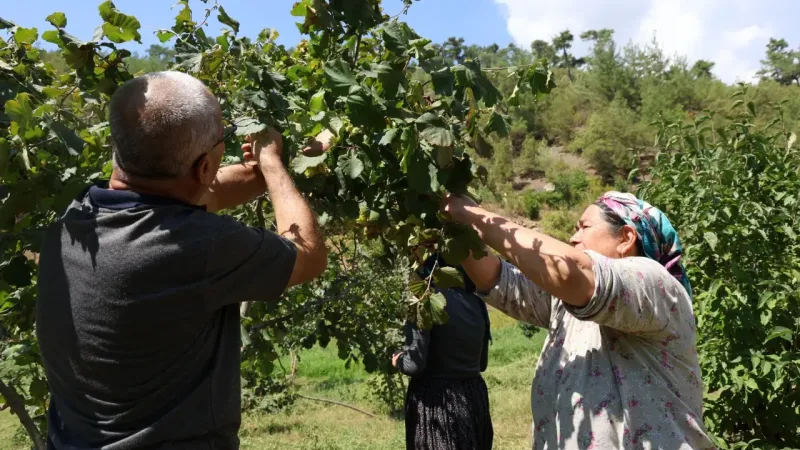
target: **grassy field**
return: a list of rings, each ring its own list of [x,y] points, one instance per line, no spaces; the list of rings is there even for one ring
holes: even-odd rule
[[[343,407],[301,399],[292,408],[277,414],[249,414],[244,417],[240,433],[242,450],[266,449],[299,450],[368,449],[383,450],[404,448],[404,428],[402,420],[396,420],[385,414],[380,414],[373,418]],[[542,331],[531,339],[526,338],[514,321],[497,312],[491,311],[494,344],[490,348],[489,368],[484,376],[489,387],[491,408],[495,433],[495,450],[530,449],[530,386],[535,364],[545,335]],[[368,411],[379,412],[382,406],[370,393],[366,382],[371,377],[360,367],[352,367],[348,370],[336,356],[335,345],[330,345],[328,349],[314,348],[301,354],[301,361],[298,368],[299,393],[310,396],[341,401]],[[0,450],[25,448],[15,418],[3,411],[0,415]]]

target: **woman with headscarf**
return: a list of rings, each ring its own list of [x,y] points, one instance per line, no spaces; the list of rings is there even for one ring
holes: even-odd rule
[[[680,240],[667,217],[656,208],[630,194],[609,192],[585,210],[568,245],[538,232],[521,227],[476,205],[466,197],[450,195],[443,200],[443,209],[453,220],[472,226],[483,240],[506,260],[490,255],[480,259],[468,258],[462,264],[486,302],[514,318],[549,330],[535,373],[531,396],[533,449],[579,448],[586,449],[636,448],[701,449],[714,447],[704,428],[702,417],[702,382],[696,347],[696,330],[690,286],[683,264]]]
[[[403,350],[394,354],[392,364],[402,373],[410,377],[405,406],[406,446],[410,450],[488,450],[492,448],[493,435],[487,387],[481,375],[488,365],[489,319],[486,304],[474,294],[475,286],[461,267],[456,267],[464,279],[465,288],[438,289],[433,282],[431,288],[445,295],[447,322],[424,330],[411,321],[405,324],[406,344]],[[426,280],[436,266],[450,267],[440,255],[432,255],[418,272],[419,277]]]

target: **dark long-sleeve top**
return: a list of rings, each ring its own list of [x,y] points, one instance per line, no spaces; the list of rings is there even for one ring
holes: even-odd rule
[[[403,374],[414,377],[474,377],[486,370],[488,362],[489,322],[488,314],[484,301],[474,294],[461,289],[444,289],[440,291],[447,300],[445,310],[448,316],[447,324],[435,325],[430,329],[421,329],[409,321],[405,326],[406,345],[397,363],[398,370]]]

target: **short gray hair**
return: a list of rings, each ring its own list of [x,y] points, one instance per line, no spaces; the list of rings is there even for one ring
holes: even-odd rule
[[[156,178],[170,178],[185,175],[200,156],[210,151],[223,135],[219,103],[201,81],[189,75],[173,71],[148,74],[129,80],[116,91],[111,99],[109,117],[114,164],[129,175]]]

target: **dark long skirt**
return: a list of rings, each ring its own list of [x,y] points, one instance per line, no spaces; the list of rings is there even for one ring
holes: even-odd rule
[[[488,391],[484,380],[480,376],[472,378],[411,378],[406,398],[405,409],[406,445],[408,450],[488,450],[492,448],[493,432],[489,407]]]

